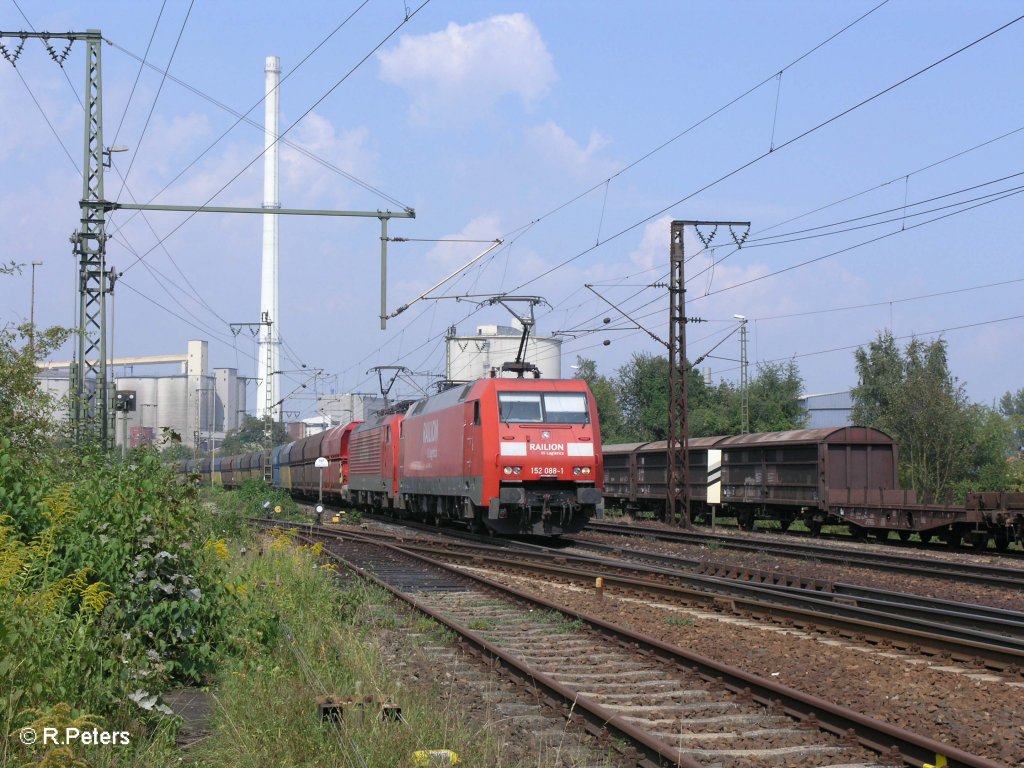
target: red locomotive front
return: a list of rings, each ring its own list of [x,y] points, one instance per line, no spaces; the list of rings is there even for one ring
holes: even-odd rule
[[[603,515],[601,488],[603,484],[600,436],[594,400],[583,380],[482,379],[422,400],[409,410],[402,425],[399,494],[398,505],[410,516],[429,520],[456,519],[503,534],[528,533],[554,535],[582,530],[588,518]]]

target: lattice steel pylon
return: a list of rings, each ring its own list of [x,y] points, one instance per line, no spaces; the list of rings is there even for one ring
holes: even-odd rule
[[[688,451],[688,404],[687,381],[690,367],[686,355],[686,325],[698,318],[687,318],[685,312],[685,260],[684,233],[686,226],[698,227],[703,226],[711,227],[712,231],[705,237],[697,228],[697,233],[706,247],[710,244],[719,226],[728,226],[738,248],[749,234],[750,222],[686,221],[672,221],[670,229],[669,330],[669,391],[667,448],[666,519],[673,524],[690,525],[689,460]],[[737,235],[733,227],[746,227],[743,236]]]
[[[107,378],[106,343],[106,299],[113,287],[112,275],[106,264],[105,207],[103,181],[104,157],[102,107],[101,47],[103,37],[98,29],[81,32],[54,33],[42,32],[0,32],[0,38],[19,38],[21,43],[12,54],[0,44],[0,51],[13,66],[28,39],[41,39],[51,57],[62,68],[74,41],[84,41],[86,45],[84,154],[80,228],[70,236],[79,265],[79,314],[77,359],[71,373],[70,389],[71,401],[70,410],[78,441],[97,439],[104,450],[111,447],[114,429]],[[51,39],[68,40],[67,46],[60,54],[49,44]],[[96,386],[90,391],[87,382],[92,377]]]
[[[106,265],[106,242],[103,176],[104,160],[102,113],[101,36],[97,29],[86,32],[85,132],[84,139],[83,190],[81,202],[81,225],[71,238],[79,263],[79,316],[77,368],[71,386],[77,436],[81,439],[96,438],[104,449],[109,447],[111,436],[106,351],[106,298],[111,288],[109,271]],[[92,376],[96,387],[90,393],[87,382]]]

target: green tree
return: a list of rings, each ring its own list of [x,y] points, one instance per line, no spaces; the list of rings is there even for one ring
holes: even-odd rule
[[[218,454],[222,456],[232,456],[263,449],[265,444],[265,420],[245,414],[241,426],[229,432],[218,449]],[[277,446],[291,441],[282,423],[273,421],[272,445]]]
[[[619,368],[614,385],[624,419],[623,440],[666,440],[668,427],[668,379],[669,365],[667,357],[635,352],[629,363]],[[802,388],[802,381],[796,364],[791,361],[784,364],[761,364],[748,392],[751,430],[755,432],[797,429],[806,424],[807,414],[798,399]],[[708,385],[696,369],[691,369],[687,375],[689,437],[739,434],[741,427],[741,392],[735,385],[724,381],[715,386]]]
[[[668,385],[669,363],[667,357],[636,351],[629,362],[618,369],[615,381],[615,389],[625,422],[625,434],[628,439],[638,441],[666,439],[668,426]]]
[[[999,401],[999,413],[1010,421],[1012,432],[1013,450],[1019,453],[1024,453],[1024,387],[1013,393],[1007,391]]]
[[[53,417],[66,405],[42,390],[36,381],[37,363],[59,347],[71,335],[69,330],[57,327],[39,331],[26,323],[16,327],[10,325],[0,329],[0,434],[9,437],[15,450],[29,458],[40,454],[44,446],[58,436],[58,420]],[[7,265],[0,264],[0,275],[11,275],[20,272],[22,265],[12,262]]]
[[[594,397],[598,412],[602,441],[606,443],[622,442],[626,437],[624,421],[622,411],[617,398],[613,382],[603,375],[598,374],[595,361],[578,356],[577,360],[575,377],[586,381]]]
[[[764,432],[783,431],[802,428],[807,422],[808,414],[799,400],[803,387],[803,382],[796,364],[792,360],[785,363],[769,363],[759,364],[757,374],[750,384],[748,396],[750,415],[750,427],[752,432]]]
[[[972,412],[963,385],[949,372],[945,340],[927,342],[913,338],[902,352],[887,330],[867,347],[854,352],[859,381],[853,392],[854,405],[852,415],[855,423],[876,427],[890,434],[900,446],[902,480],[915,490],[923,501],[940,501],[948,498],[955,484],[962,482],[979,469],[972,465],[979,459],[973,441],[980,414]]]
[[[1008,459],[1013,443],[1013,423],[996,409],[977,404],[967,406],[966,421],[970,438],[970,450],[965,474],[957,483],[958,496],[969,491],[996,490],[1016,490],[1012,471]]]

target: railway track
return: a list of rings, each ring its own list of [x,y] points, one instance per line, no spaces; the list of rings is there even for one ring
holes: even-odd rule
[[[705,765],[865,766],[894,760],[910,765],[933,763],[940,754],[952,765],[994,768],[999,764],[735,668],[447,564],[394,537],[391,541],[308,525],[265,523],[298,528],[308,540],[322,540],[333,558],[445,625],[524,684],[583,720],[590,731],[627,740],[636,751],[639,766],[677,765],[689,768]]]
[[[399,545],[405,550],[470,564],[529,572],[544,576],[591,584],[600,576],[605,586],[754,616],[759,618],[827,629],[850,636],[859,635],[874,643],[886,642],[904,649],[916,648],[929,655],[947,654],[959,661],[979,662],[988,667],[1012,673],[1024,668],[1024,614],[848,585],[845,595],[806,586],[791,586],[795,578],[773,583],[743,578],[751,574],[722,567],[722,575],[648,565],[622,560],[573,555],[560,551],[444,541],[436,543],[401,541]]]
[[[653,540],[710,546],[731,550],[776,554],[788,558],[812,560],[819,562],[874,568],[882,567],[889,571],[930,578],[950,579],[962,582],[1020,590],[1024,590],[1024,569],[956,562],[945,560],[927,560],[921,557],[873,552],[856,549],[846,549],[785,541],[776,542],[761,538],[753,539],[691,531],[676,531],[591,521],[587,527],[587,531]],[[565,537],[571,541],[584,545],[589,543],[577,537]]]
[[[784,537],[788,539],[816,541],[832,541],[845,544],[856,543],[884,544],[897,550],[913,550],[925,552],[942,552],[957,551],[956,547],[934,540],[932,536],[927,536],[925,540],[915,540],[908,538],[903,538],[891,531],[879,532],[878,536],[870,533],[862,537],[847,533],[822,531],[818,533],[773,525],[773,521],[758,521],[758,525],[751,531],[742,528],[736,523],[727,519],[717,518],[716,527],[740,534],[746,532]],[[994,548],[980,548],[974,545],[962,548],[963,552],[971,554],[988,555],[1009,561],[1024,561],[1024,551],[1017,545],[1010,544],[1008,549],[1001,550]],[[694,521],[698,528],[708,529],[707,521]]]
[[[404,521],[402,527],[442,537],[440,544],[425,546],[396,534],[402,546],[412,551],[442,553],[451,559],[514,569],[529,569],[539,574],[589,582],[600,576],[608,586],[666,596],[771,620],[827,629],[847,636],[858,635],[873,643],[889,643],[901,649],[914,649],[931,656],[947,654],[956,661],[979,662],[986,667],[1014,674],[1024,670],[1024,612],[1008,610],[850,584],[803,579],[798,576],[745,569],[693,559],[632,550],[604,544],[575,541],[576,546],[605,556],[577,555],[567,551],[533,543],[494,538]]]

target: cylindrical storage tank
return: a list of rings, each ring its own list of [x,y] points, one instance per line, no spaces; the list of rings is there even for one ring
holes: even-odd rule
[[[159,435],[161,426],[167,426],[159,421],[159,398],[158,387],[159,377],[138,378],[135,384],[137,411],[134,415],[134,423],[142,427],[152,429],[154,435]]]
[[[453,381],[470,381],[488,376],[491,369],[501,370],[502,364],[516,360],[522,337],[520,330],[514,327],[497,325],[481,325],[476,328],[476,335],[447,337],[447,378]],[[531,336],[526,345],[525,361],[534,364],[540,369],[542,379],[557,379],[562,377],[561,364],[561,338]]]
[[[183,446],[192,447],[194,443],[195,419],[189,420],[188,397],[187,389],[188,379],[182,375],[177,377],[164,377],[157,379],[157,423],[160,428],[167,427],[175,431],[180,435]]]

